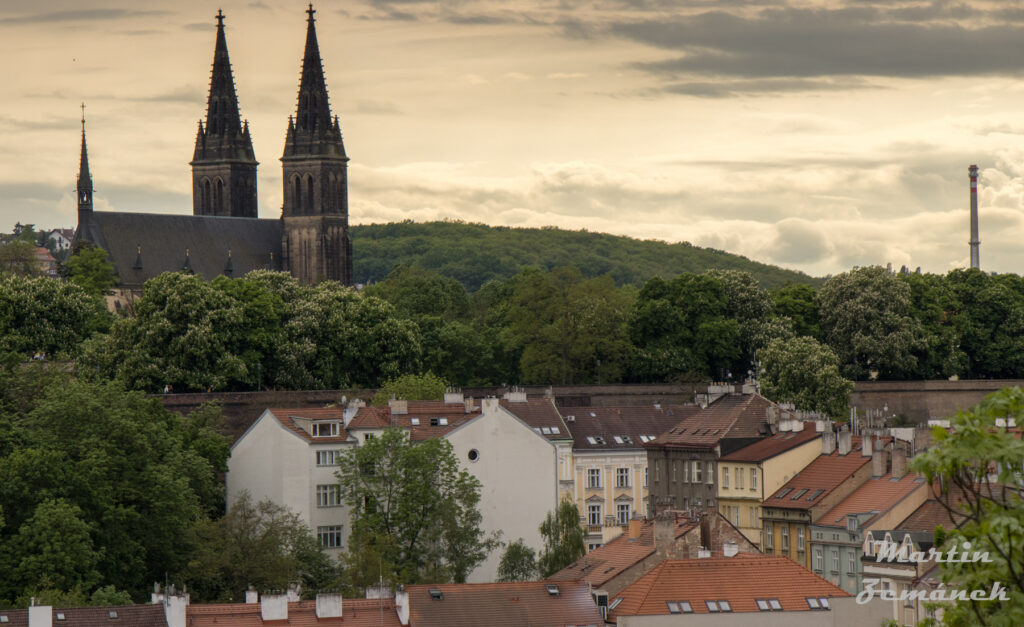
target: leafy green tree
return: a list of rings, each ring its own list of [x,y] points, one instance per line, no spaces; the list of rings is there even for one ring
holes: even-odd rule
[[[498,581],[502,582],[521,581],[531,581],[537,578],[538,571],[535,551],[530,547],[526,545],[524,539],[520,538],[514,542],[508,543],[500,561],[498,571]]]
[[[480,528],[480,482],[460,467],[447,440],[436,438],[413,444],[401,429],[389,429],[359,448],[346,451],[339,475],[345,501],[351,509],[352,531],[345,559],[347,579],[356,587],[365,587],[376,582],[379,575],[391,583],[446,582],[464,582],[469,573],[497,546],[497,539],[486,535]]]
[[[951,510],[965,518],[958,528],[937,532],[936,542],[943,551],[964,550],[986,554],[990,559],[976,562],[946,561],[940,564],[942,580],[951,588],[968,591],[981,590],[991,591],[996,583],[1006,588],[1007,600],[982,601],[968,600],[944,606],[943,623],[951,627],[974,625],[1008,626],[1024,624],[1024,516],[1024,502],[1021,497],[1022,469],[1024,465],[1024,443],[999,420],[1015,419],[1019,423],[1024,417],[1024,392],[1019,388],[1006,388],[988,396],[976,407],[953,418],[949,429],[933,428],[935,446],[918,455],[910,464],[913,469],[924,474],[929,482],[943,487],[938,500]]]
[[[853,389],[853,382],[840,375],[838,358],[830,348],[809,337],[798,337],[786,340],[776,339],[759,353],[761,361],[761,382],[764,395],[777,402],[790,402],[800,409],[822,412],[833,418],[843,418],[849,405],[849,396]]]
[[[965,351],[961,339],[964,317],[962,299],[952,285],[960,274],[957,270],[946,276],[916,273],[899,275],[899,279],[910,287],[910,315],[921,324],[922,342],[912,351],[917,363],[915,377],[925,379],[943,379],[953,375],[968,375],[968,355]]]
[[[54,279],[38,277],[34,278],[0,274],[0,354],[24,358],[31,357],[37,353],[44,354],[49,358],[72,356],[78,353],[84,340],[107,329],[111,319],[102,301],[90,295],[81,287]]]
[[[795,283],[786,285],[771,292],[774,312],[779,316],[788,318],[791,322],[792,329],[795,335],[812,337],[820,340],[820,328],[815,288],[803,283]]]
[[[956,330],[957,347],[963,354],[961,374],[969,378],[1016,378],[1024,375],[1024,286],[1020,277],[1015,275],[987,275],[979,270],[953,270],[946,277],[946,282],[952,292],[952,324]]]
[[[443,276],[437,272],[412,265],[400,264],[380,283],[366,287],[364,291],[368,295],[380,298],[392,304],[399,315],[416,320],[421,316],[436,316],[448,321],[467,318],[469,311],[469,298],[463,285],[454,279]]]
[[[864,380],[876,375],[879,379],[901,379],[914,376],[917,370],[917,360],[913,353],[923,345],[920,323],[912,317],[910,287],[885,268],[874,266],[857,269],[831,277],[818,292],[819,313],[823,339],[839,357],[843,375],[853,380]]]
[[[36,247],[34,243],[21,239],[16,239],[0,246],[0,271],[17,275],[33,277],[41,274],[41,267],[36,255]]]
[[[299,581],[308,592],[336,586],[340,583],[340,564],[325,553],[308,527],[297,514],[268,500],[254,503],[250,495],[245,491],[237,499],[224,517],[216,521],[204,521],[194,528],[193,542],[196,548],[188,564],[178,575],[183,581],[187,581],[193,594],[205,601],[230,601],[244,598],[244,592],[250,584],[261,590],[286,588],[289,583]]]
[[[386,406],[390,398],[396,398],[410,400],[441,400],[448,385],[446,381],[430,372],[423,374],[408,374],[386,381],[371,401],[372,406]]]
[[[90,589],[100,580],[101,575],[97,568],[100,561],[100,555],[95,549],[90,526],[83,518],[82,509],[62,499],[49,499],[39,503],[32,514],[19,529],[10,542],[11,555],[8,561],[13,569],[13,580],[22,588],[37,587],[41,589],[57,590]]]
[[[586,553],[584,532],[579,523],[580,516],[576,503],[564,498],[554,512],[549,512],[539,529],[545,544],[538,561],[538,568],[542,578],[546,578],[573,563]]]
[[[96,295],[103,295],[113,288],[118,282],[114,266],[107,258],[107,253],[104,249],[94,246],[81,247],[64,262],[64,272],[70,281],[82,287],[86,292]]]

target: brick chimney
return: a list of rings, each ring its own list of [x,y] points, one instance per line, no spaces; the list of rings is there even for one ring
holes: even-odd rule
[[[659,513],[655,518],[654,530],[655,540],[655,550],[657,555],[665,557],[674,557],[676,547],[675,542],[676,514],[670,510]]]
[[[455,388],[449,387],[445,391],[443,400],[444,404],[462,404],[464,401],[462,391]]]
[[[403,415],[408,414],[408,401],[404,399],[390,399],[388,403],[391,415]]]
[[[836,434],[830,430],[828,430],[822,433],[822,455],[831,455],[836,449]]]
[[[850,453],[852,449],[852,432],[845,430],[838,432],[838,451],[839,455],[844,456]]]
[[[881,477],[888,473],[888,453],[885,449],[874,451],[872,458],[872,477]]]
[[[629,520],[628,527],[628,538],[635,539],[641,534],[644,526],[644,520],[639,518],[634,518]]]
[[[907,454],[905,449],[901,446],[897,446],[893,448],[891,470],[893,478],[901,479],[906,475],[907,469]]]

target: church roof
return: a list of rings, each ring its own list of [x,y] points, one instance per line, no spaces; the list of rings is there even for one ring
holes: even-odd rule
[[[280,220],[227,217],[114,212],[88,212],[76,233],[75,240],[88,240],[106,250],[124,287],[140,287],[145,281],[162,273],[187,269],[209,280],[223,274],[238,277],[257,269],[281,270],[282,225]]]

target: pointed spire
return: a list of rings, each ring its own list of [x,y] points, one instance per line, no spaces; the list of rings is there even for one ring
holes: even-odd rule
[[[345,156],[341,135],[332,119],[325,77],[317,39],[314,16],[315,12],[310,3],[307,12],[307,32],[298,95],[297,110],[293,122],[290,117],[285,155],[321,155]]]
[[[200,132],[197,138],[193,161],[226,159],[245,160],[255,160],[251,140],[247,140],[242,131],[241,119],[226,40],[223,11],[218,10],[216,39],[204,129],[201,122]]]
[[[81,123],[82,127],[81,136],[80,169],[78,176],[77,183],[78,208],[79,212],[87,212],[92,211],[92,202],[93,186],[88,161],[85,125],[85,106],[83,102],[81,105],[82,113]]]
[[[233,274],[233,266],[231,249],[229,247],[227,254],[227,261],[224,270],[224,274],[229,276]]]
[[[137,257],[132,267],[137,270],[141,270],[143,267],[143,263],[141,249],[141,244],[137,248]]]

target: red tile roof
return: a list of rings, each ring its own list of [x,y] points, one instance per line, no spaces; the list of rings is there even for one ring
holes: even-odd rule
[[[360,409],[348,426],[349,431],[364,429],[381,429],[389,427],[398,427],[410,431],[410,440],[421,441],[437,437],[442,437],[449,432],[481,415],[479,404],[475,404],[473,412],[466,413],[463,404],[444,404],[438,401],[409,402],[409,411],[405,414],[392,414],[389,407],[365,407]],[[442,417],[447,424],[440,425]],[[431,419],[439,424],[433,425]],[[414,420],[420,424],[414,426]]]
[[[163,605],[132,605],[122,606],[63,608],[53,608],[51,614],[53,627],[159,627],[167,625]],[[7,622],[3,623],[3,627],[28,627],[28,609],[8,610],[0,610],[0,616],[7,616]],[[57,613],[65,615],[63,620],[57,620]],[[116,612],[116,618],[111,618],[109,614],[112,611]]]
[[[878,478],[871,478],[831,509],[812,522],[816,525],[838,527],[846,527],[846,515],[851,514],[876,512],[876,516],[861,522],[861,525],[867,525],[879,514],[887,511],[916,490],[928,490],[924,478],[914,473],[909,472],[899,480],[894,480],[891,473]]]
[[[540,581],[505,583],[416,585],[408,586],[411,627],[479,627],[485,625],[489,627],[564,627],[568,625],[589,625],[603,627],[604,622],[585,584]],[[430,589],[441,590],[441,599],[432,599]],[[557,594],[553,595],[548,592],[547,585],[557,585]]]
[[[342,599],[342,617],[317,619],[314,600],[288,603],[288,621],[262,621],[259,603],[247,604],[214,604],[190,605],[187,610],[187,627],[261,627],[265,624],[285,624],[293,626],[313,626],[317,625],[347,627],[400,627],[393,599]],[[54,627],[61,627],[55,623]]]
[[[658,408],[651,405],[639,406],[609,407],[581,407],[563,408],[562,412],[566,415],[567,426],[574,440],[573,446],[574,450],[606,450],[643,449],[644,440],[640,436],[653,438],[665,432],[693,413],[700,411],[699,405]],[[569,415],[573,415],[573,421],[568,420]],[[595,438],[594,444],[587,438]]]
[[[611,621],[621,616],[670,614],[667,602],[688,601],[696,614],[710,614],[705,602],[727,600],[733,612],[759,612],[756,599],[777,599],[785,611],[811,610],[805,597],[846,597],[853,596],[786,557],[782,556],[741,553],[732,557],[715,557],[703,559],[666,560],[615,597],[622,599],[610,614]]]
[[[766,422],[766,409],[774,403],[757,394],[728,394],[718,399],[702,410],[694,411],[676,425],[645,446],[651,447],[684,448],[711,448],[724,438],[756,438],[765,435],[761,430]]]
[[[324,444],[346,442],[350,438],[343,426],[343,419],[344,409],[340,407],[329,407],[327,408],[269,408],[268,410],[278,422],[287,429],[312,442]],[[296,422],[295,418],[302,419],[307,419],[313,422],[324,421],[336,421],[340,423],[338,427],[338,435],[329,437],[314,437]]]
[[[813,440],[821,438],[821,434],[815,431],[814,423],[806,423],[803,431],[780,433],[756,442],[722,457],[720,461],[758,462],[769,459]]]
[[[763,504],[764,509],[770,507],[807,510],[820,503],[830,493],[865,465],[871,463],[871,458],[862,456],[860,438],[855,436],[852,439],[852,451],[846,455],[840,455],[835,451],[829,455],[821,455],[791,479],[774,494],[766,499]],[[797,494],[801,495],[794,499]]]

